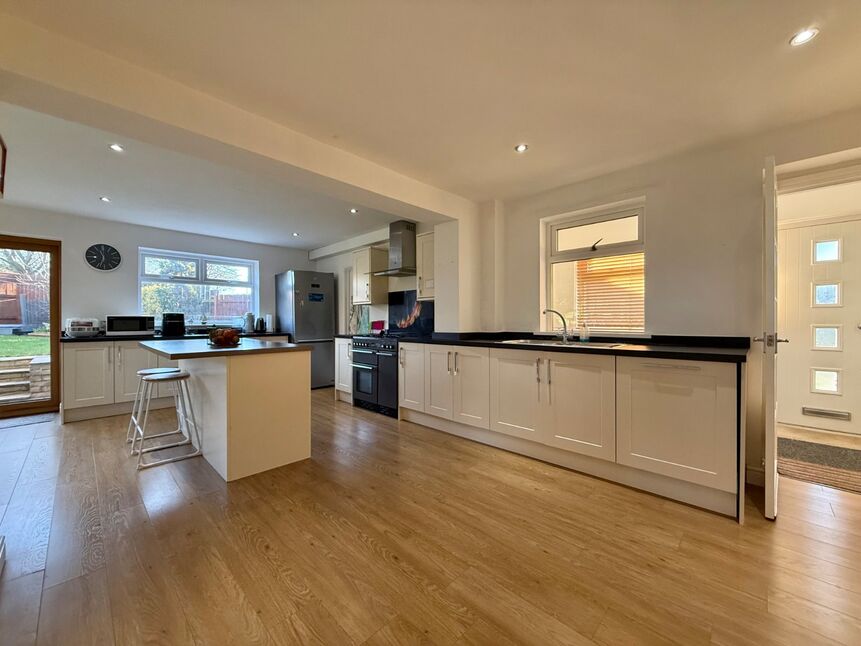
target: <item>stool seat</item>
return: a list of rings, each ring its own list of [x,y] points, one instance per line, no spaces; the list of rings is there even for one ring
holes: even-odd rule
[[[137,371],[137,375],[141,377],[158,374],[163,374],[175,372],[179,372],[181,370],[176,367],[162,367],[158,368],[150,368],[142,369]]]
[[[185,371],[176,370],[176,371],[165,373],[161,373],[146,375],[142,377],[142,381],[149,383],[161,383],[184,380],[189,378],[190,374]]]

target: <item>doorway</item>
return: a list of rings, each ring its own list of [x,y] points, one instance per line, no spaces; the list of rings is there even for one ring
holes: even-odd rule
[[[14,236],[0,235],[0,418],[58,411],[60,395],[59,344],[60,326],[60,242]]]
[[[784,476],[861,493],[861,316],[861,181],[850,181],[781,192],[778,197],[778,262],[777,271],[778,307],[778,329],[794,342],[782,348],[776,359],[777,439],[777,471]]]

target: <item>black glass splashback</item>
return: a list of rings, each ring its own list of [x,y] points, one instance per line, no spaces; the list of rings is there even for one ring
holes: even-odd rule
[[[417,301],[417,293],[414,289],[409,291],[389,292],[388,297],[388,329],[393,333],[406,336],[431,336],[434,330],[434,301]]]

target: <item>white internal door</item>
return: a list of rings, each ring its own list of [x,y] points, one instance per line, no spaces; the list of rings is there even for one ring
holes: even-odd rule
[[[856,369],[861,363],[861,282],[861,218],[851,221],[784,228],[779,231],[779,269],[778,276],[779,298],[778,317],[780,328],[794,343],[782,348],[777,361],[776,390],[778,422],[850,433],[861,433],[858,419],[861,388]]]
[[[777,470],[776,405],[775,386],[775,360],[779,339],[777,333],[777,300],[778,296],[777,283],[777,198],[775,161],[773,157],[769,157],[765,160],[763,175],[763,334],[754,340],[762,344],[762,400],[764,415],[764,429],[765,443],[764,447],[765,517],[775,519],[777,514],[778,475]]]

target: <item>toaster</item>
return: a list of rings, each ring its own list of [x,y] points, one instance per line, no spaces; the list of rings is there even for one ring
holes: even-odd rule
[[[100,332],[101,327],[100,320],[96,318],[68,318],[65,322],[65,333],[67,337],[79,338],[80,337],[90,337],[97,336]]]

